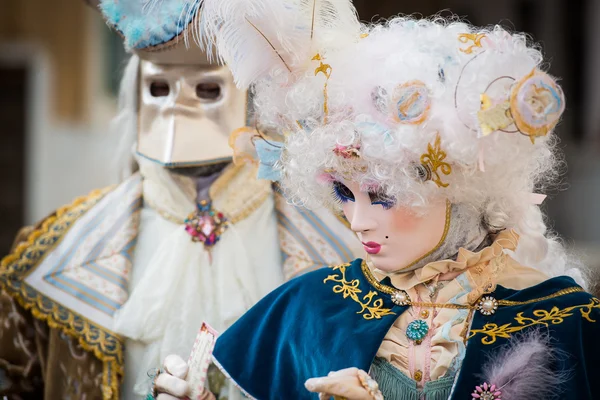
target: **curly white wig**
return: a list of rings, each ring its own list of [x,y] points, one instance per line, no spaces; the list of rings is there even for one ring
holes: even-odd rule
[[[254,99],[258,120],[264,129],[279,129],[286,138],[281,161],[282,185],[291,202],[308,206],[334,204],[331,181],[341,178],[359,183],[366,188],[377,188],[398,205],[425,211],[429,203],[445,198],[456,204],[467,204],[478,210],[491,231],[514,228],[521,236],[521,260],[531,265],[546,264],[551,275],[565,273],[565,253],[557,241],[546,237],[546,228],[540,208],[532,202],[532,194],[555,181],[561,162],[555,150],[556,140],[552,132],[564,109],[564,97],[555,80],[543,72],[543,58],[539,49],[529,44],[526,35],[510,33],[498,26],[483,30],[455,20],[399,17],[382,24],[368,26],[349,22],[348,1],[326,0],[329,9],[308,20],[307,2],[291,0],[279,15],[275,5],[262,14],[259,7],[247,9],[237,0],[230,0],[217,6],[205,0],[204,19],[218,21],[214,24],[204,22],[203,28],[208,35],[214,35],[221,57],[232,69],[239,84],[254,84]],[[246,31],[242,41],[239,24],[258,31],[255,48]],[[345,24],[330,23],[331,15],[345,16]],[[289,14],[294,7],[298,11],[294,21]],[[269,0],[251,2],[265,7]],[[271,54],[253,54],[259,48]],[[325,40],[334,31],[336,40]]]

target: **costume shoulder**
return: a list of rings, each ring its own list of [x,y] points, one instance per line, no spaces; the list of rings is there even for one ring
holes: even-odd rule
[[[498,302],[498,310],[493,314],[488,316],[478,313],[475,317],[471,331],[471,337],[480,337],[483,342],[490,344],[500,339],[507,339],[510,335],[533,327],[546,326],[552,331],[570,330],[576,327],[580,329],[599,329],[596,320],[600,320],[600,300],[588,293],[570,277],[560,276],[522,290],[513,290],[499,286],[491,296]]]
[[[112,313],[126,300],[127,292],[126,272],[129,265],[131,256],[130,252],[135,241],[141,203],[141,181],[139,175],[134,175],[119,185],[96,190],[57,210],[20,238],[11,253],[2,259],[0,266],[0,289],[13,298],[36,318],[76,339],[81,346],[102,361],[104,366],[103,389],[106,398],[118,398],[119,376],[122,372],[122,341],[109,330],[112,325]]]
[[[358,259],[349,264],[319,269],[289,281],[269,294],[243,316],[217,340],[214,355],[215,361],[228,377],[250,396],[259,399],[309,399],[315,397],[304,389],[304,382],[312,377],[325,375],[329,372],[353,366],[368,369],[386,332],[404,308],[392,303],[390,296],[377,291],[369,282],[362,271],[364,263]]]
[[[475,313],[471,327],[466,354],[457,383],[454,398],[468,398],[475,385],[481,384],[481,366],[500,358],[505,349],[532,335],[541,335],[547,339],[549,350],[556,350],[556,361],[552,366],[552,373],[565,377],[565,382],[561,386],[560,391],[570,395],[564,398],[591,399],[600,398],[600,391],[590,384],[590,377],[600,375],[600,368],[595,360],[600,359],[600,347],[596,344],[600,333],[600,300],[588,293],[571,278],[562,276],[550,279],[532,287],[522,290],[515,290],[499,287],[489,296],[499,305],[496,312],[490,315]]]

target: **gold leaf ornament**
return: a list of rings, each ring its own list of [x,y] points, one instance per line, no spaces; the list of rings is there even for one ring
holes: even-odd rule
[[[324,101],[323,105],[324,119],[324,123],[327,123],[327,118],[329,113],[328,102],[328,93],[327,88],[328,84],[332,71],[332,67],[328,64],[323,63],[323,59],[320,54],[316,54],[312,59],[314,61],[319,61],[320,65],[315,69],[314,75],[316,76],[321,72],[326,78],[324,85],[323,91]]]
[[[447,156],[446,152],[441,149],[441,139],[438,133],[433,144],[429,143],[427,149],[427,153],[422,154],[420,158],[421,163],[430,173],[428,175],[429,179],[435,183],[439,187],[448,187],[449,183],[444,183],[440,174],[447,175],[451,174],[452,168],[450,164],[444,161]]]
[[[356,313],[361,315],[366,320],[381,319],[383,316],[396,314],[390,309],[384,307],[383,299],[378,297],[377,291],[370,291],[361,298],[360,294],[364,292],[360,288],[360,282],[357,278],[349,282],[346,278],[346,268],[351,264],[344,264],[338,266],[330,267],[335,271],[340,272],[329,275],[324,279],[323,283],[332,282],[339,283],[332,288],[334,293],[341,294],[344,299],[350,298],[355,302],[360,305],[361,309]]]
[[[510,322],[502,325],[491,323],[486,324],[480,329],[472,329],[470,333],[469,339],[477,335],[483,335],[481,342],[487,346],[496,342],[498,338],[509,339],[513,334],[528,328],[539,326],[549,327],[551,325],[558,325],[563,323],[567,318],[572,317],[578,310],[582,318],[592,323],[597,322],[590,315],[594,309],[600,309],[600,301],[596,298],[592,298],[589,303],[581,305],[577,305],[561,309],[555,306],[549,310],[539,309],[533,311],[532,316],[527,316],[522,312],[518,313],[514,318],[514,322]],[[555,297],[566,294],[568,290],[564,292],[558,292]]]

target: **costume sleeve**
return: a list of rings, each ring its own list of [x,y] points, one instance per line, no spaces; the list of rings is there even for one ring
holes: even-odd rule
[[[15,299],[8,295],[5,291],[0,289],[0,396],[6,396],[11,399],[43,399],[43,356],[47,334],[44,324],[37,323],[31,314],[20,306]],[[13,244],[13,251],[20,243],[24,242],[34,228],[30,227],[24,227],[18,233]]]
[[[35,318],[30,311],[22,307],[17,300],[0,288],[0,399],[4,396],[12,400],[26,399],[39,400],[44,399],[49,400],[69,398],[102,398],[102,362],[81,347],[76,340],[57,329],[49,328],[46,322]],[[12,252],[20,245],[24,245],[32,232],[40,227],[44,220],[38,226],[21,228],[14,242]]]

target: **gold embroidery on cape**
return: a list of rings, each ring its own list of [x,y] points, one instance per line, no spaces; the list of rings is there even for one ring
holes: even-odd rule
[[[420,156],[420,161],[423,166],[428,169],[431,174],[431,180],[439,187],[446,187],[450,184],[442,182],[442,179],[438,171],[438,169],[445,175],[449,175],[452,171],[451,165],[443,160],[447,157],[446,152],[441,149],[441,139],[439,133],[437,133],[433,146],[430,142],[427,148],[427,152]]]
[[[337,294],[342,294],[344,299],[349,297],[361,306],[361,310],[356,313],[361,314],[365,320],[380,319],[384,316],[396,314],[389,309],[383,307],[383,299],[375,297],[379,294],[375,291],[369,291],[366,295],[362,296],[362,301],[359,295],[363,292],[359,287],[360,282],[357,278],[351,281],[346,281],[346,268],[351,264],[344,264],[342,265],[329,267],[341,273],[329,275],[324,279],[323,284],[331,281],[340,284],[333,286],[333,292]]]
[[[3,258],[0,264],[0,288],[4,290],[12,297],[16,299],[21,306],[30,311],[35,318],[47,323],[50,328],[57,329],[76,339],[83,349],[93,354],[103,363],[102,391],[104,400],[119,400],[119,376],[123,376],[123,344],[119,338],[105,331],[90,323],[86,318],[66,309],[30,287],[25,282],[22,278],[36,265],[41,261],[48,251],[52,250],[77,219],[99,202],[106,195],[115,187],[109,187],[104,189],[92,191],[88,196],[78,198],[71,204],[57,210],[55,214],[47,218],[39,229],[33,231],[28,237],[27,241],[18,245],[12,253]]]
[[[520,331],[524,329],[539,325],[547,327],[563,323],[566,318],[573,316],[575,310],[579,310],[581,317],[590,322],[597,322],[589,316],[594,309],[600,309],[600,301],[596,298],[592,298],[588,304],[578,305],[560,309],[555,306],[550,311],[539,309],[533,311],[533,317],[524,316],[523,312],[518,313],[514,319],[517,324],[509,323],[502,325],[491,323],[485,324],[482,329],[474,329],[470,331],[469,339],[478,334],[485,336],[481,340],[483,344],[488,345],[495,343],[498,338],[510,338],[512,334]],[[543,299],[556,297],[566,294],[573,293],[573,291],[569,292],[569,289],[565,289]],[[572,289],[582,289],[580,288],[569,288]],[[521,304],[527,304],[526,301]]]

